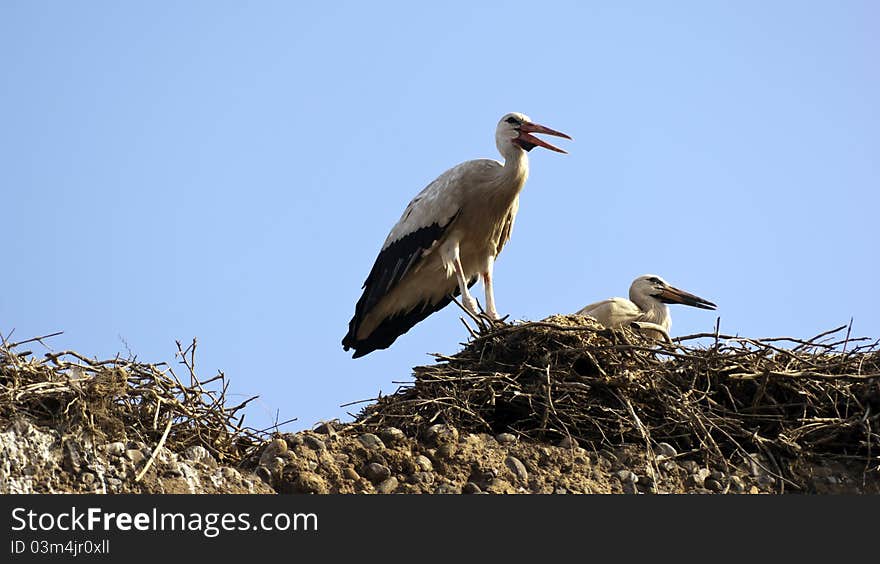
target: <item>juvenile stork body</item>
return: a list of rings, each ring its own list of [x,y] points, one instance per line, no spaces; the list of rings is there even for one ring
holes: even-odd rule
[[[476,316],[478,304],[468,289],[482,277],[485,293],[485,314],[498,319],[493,290],[493,269],[495,258],[509,239],[519,204],[519,194],[525,184],[529,171],[527,152],[537,146],[564,153],[564,151],[531,134],[542,133],[571,139],[567,135],[534,123],[524,114],[510,113],[501,118],[496,129],[496,145],[505,163],[489,159],[467,161],[448,170],[430,184],[411,201],[386,239],[365,282],[347,333],[342,342],[344,350],[354,349],[353,359],[375,350],[387,348],[402,334],[434,312],[448,305],[454,296],[461,295],[464,306]]]
[[[671,317],[667,304],[678,303],[704,309],[715,310],[716,304],[674,287],[658,276],[648,274],[636,278],[631,285],[629,292],[630,299],[615,297],[590,304],[579,310],[576,314],[592,317],[608,328],[617,328],[634,324],[640,329],[657,332],[670,341],[668,332],[671,327]]]

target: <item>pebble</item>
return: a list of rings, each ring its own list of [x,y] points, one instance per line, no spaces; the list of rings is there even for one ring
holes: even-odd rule
[[[627,484],[625,483],[635,484],[639,480],[638,476],[634,473],[628,470],[621,470],[615,473],[615,475],[622,483]]]
[[[376,488],[377,492],[381,494],[391,494],[396,490],[398,486],[398,481],[396,477],[391,476],[380,483]]]
[[[444,444],[451,444],[457,442],[459,435],[458,431],[454,426],[443,424],[435,424],[428,428],[426,432],[426,437],[436,445],[439,447]]]
[[[89,472],[85,472],[81,474],[80,478],[83,483],[87,485],[92,485],[95,481],[96,477],[94,473]]]
[[[412,475],[411,481],[414,483],[432,484],[434,481],[434,475],[430,472],[417,472]]]
[[[364,468],[363,475],[373,483],[381,482],[391,476],[391,471],[387,466],[376,463],[369,463]]]
[[[380,431],[381,439],[385,441],[390,444],[399,444],[405,442],[406,437],[403,431],[398,428],[394,427],[385,427]]]
[[[229,467],[223,467],[221,470],[221,476],[228,480],[237,480],[241,478],[240,473],[236,469]]]
[[[323,451],[328,450],[323,440],[311,435],[305,435],[303,438],[304,445],[311,449],[315,451]]]
[[[434,491],[435,494],[455,494],[459,493],[455,487],[455,486],[446,483],[442,483],[437,485]]]
[[[297,477],[293,484],[294,490],[298,493],[307,493],[324,494],[328,493],[328,489],[324,480],[319,476],[311,472],[301,472]]]
[[[670,444],[665,442],[661,442],[656,445],[655,453],[658,455],[659,460],[661,456],[665,459],[669,459],[673,458],[677,456],[677,452],[675,448]]]
[[[384,449],[385,445],[380,438],[376,435],[372,433],[364,433],[359,436],[358,440],[365,448],[373,450]]]
[[[663,462],[662,462],[660,466],[665,472],[670,473],[674,473],[680,469],[679,465],[673,460],[668,460]]]
[[[524,464],[517,458],[513,456],[508,456],[505,460],[505,464],[523,484],[528,482],[528,473]]]
[[[561,495],[564,494],[568,494],[568,490],[566,488],[562,487],[556,487],[553,493]]]
[[[713,478],[707,478],[705,481],[705,487],[710,490],[716,492],[721,492],[724,488],[721,482]]]
[[[652,488],[655,486],[655,482],[654,478],[648,475],[638,477],[637,481],[639,485],[648,488]]]
[[[735,475],[729,477],[729,482],[731,490],[737,493],[742,493],[745,489],[744,483],[740,477]]]
[[[321,434],[330,435],[334,434],[336,431],[335,427],[332,422],[321,422],[313,428],[313,432]]]
[[[415,460],[416,463],[421,470],[425,472],[429,472],[433,470],[433,465],[430,459],[423,455],[418,455]]]
[[[135,449],[128,449],[125,453],[126,458],[132,462],[136,467],[145,460],[145,456],[141,450]]]
[[[457,453],[457,448],[455,444],[442,444],[437,450],[437,456],[441,458],[451,458]]]
[[[265,466],[258,466],[254,472],[263,482],[269,485],[272,485],[273,480],[271,471]]]
[[[716,480],[720,482],[724,480],[726,476],[724,472],[716,470],[715,470],[711,472],[709,477]]]
[[[349,466],[344,468],[343,475],[346,479],[351,480],[360,480],[360,475],[351,467]]]
[[[205,464],[212,468],[217,466],[217,462],[207,449],[200,445],[195,445],[186,449],[183,454],[184,459]],[[276,439],[272,442],[278,441],[283,444],[283,451],[287,451],[287,446],[286,442],[280,439]]]
[[[120,457],[124,455],[126,450],[125,444],[122,442],[114,442],[106,445],[106,453],[111,456],[116,456]]]
[[[284,439],[277,438],[268,442],[261,455],[261,461],[264,459],[268,460],[281,455],[288,451],[288,444]],[[202,455],[197,449],[205,450],[203,447],[192,447],[183,454],[191,460],[198,460]],[[203,453],[207,455],[207,450]]]
[[[627,481],[628,482],[623,483],[623,492],[626,494],[637,494],[638,490],[635,484],[635,483]]]
[[[695,483],[699,485],[704,485],[705,481],[710,475],[710,471],[706,468],[701,468],[693,474]]]
[[[122,484],[122,480],[115,478],[106,478],[106,484],[109,488],[113,490],[117,490],[121,489]]]
[[[774,477],[766,475],[760,475],[755,480],[760,487],[768,489],[773,487],[776,483],[776,479]]]
[[[511,444],[516,442],[516,436],[510,433],[501,433],[495,436],[495,440],[500,444]]]
[[[476,483],[472,482],[467,482],[463,488],[461,493],[468,494],[474,494],[479,493],[482,491]]]
[[[290,448],[294,448],[294,447],[303,445],[304,441],[301,435],[292,433],[288,433],[283,435],[284,440],[285,440]]]

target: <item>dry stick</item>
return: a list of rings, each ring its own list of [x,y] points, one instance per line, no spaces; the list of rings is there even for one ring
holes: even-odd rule
[[[625,401],[625,405],[636,424],[645,442],[648,462],[648,468],[651,472],[651,478],[658,480],[660,475],[659,470],[656,464],[656,460],[651,443],[651,438],[649,432],[636,413],[628,397]]]
[[[851,317],[847,330],[846,336],[844,341],[843,346],[842,352],[845,353],[846,352],[846,348],[849,341],[850,336],[853,322],[853,317]]]
[[[158,454],[159,450],[163,447],[172,426],[173,418],[169,413],[169,419],[165,429],[156,447],[145,465],[137,475],[135,478],[135,482],[139,482],[150,467]]]
[[[15,348],[23,344],[34,342],[39,342],[45,346],[45,344],[41,340],[53,337],[58,336],[64,333],[62,330],[57,332],[53,333],[17,342],[11,343],[7,343],[5,338],[2,339],[3,345],[9,348]]]
[[[846,328],[846,324],[834,329],[826,331],[815,336],[807,340],[810,346],[822,345],[817,341],[826,336],[839,332],[845,328]],[[805,343],[794,348],[796,351],[807,346]]]

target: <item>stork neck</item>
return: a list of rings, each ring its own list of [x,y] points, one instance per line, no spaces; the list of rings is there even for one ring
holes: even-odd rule
[[[670,323],[669,309],[667,305],[653,298],[636,302],[640,309],[645,312],[645,320],[655,323],[664,327],[668,331]]]
[[[529,174],[529,164],[527,152],[511,144],[510,148],[504,154],[505,159],[502,173],[503,185],[514,186],[517,193],[521,190]]]

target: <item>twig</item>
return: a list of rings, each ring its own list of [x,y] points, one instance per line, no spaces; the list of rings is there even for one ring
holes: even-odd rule
[[[164,445],[172,426],[173,420],[170,416],[166,427],[160,439],[147,462],[135,478],[135,482],[139,482],[153,463],[159,451]]]

